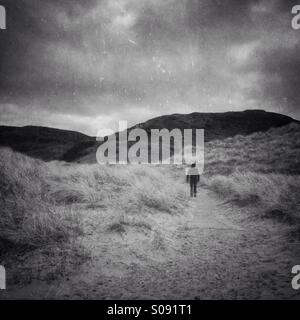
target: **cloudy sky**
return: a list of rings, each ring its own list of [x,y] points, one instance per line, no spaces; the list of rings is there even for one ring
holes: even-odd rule
[[[99,128],[116,127],[118,120],[128,120],[131,125],[162,114],[200,112],[220,112],[232,110],[261,109],[283,113],[300,119],[300,30],[296,31],[291,28],[291,10],[297,1],[279,0],[71,0],[0,0],[7,10],[7,31],[0,30],[0,124],[11,125],[41,125],[76,130],[95,136]]]

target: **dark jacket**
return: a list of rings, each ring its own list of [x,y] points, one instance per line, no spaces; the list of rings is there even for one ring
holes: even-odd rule
[[[200,175],[198,169],[196,167],[192,167],[188,169],[186,174],[187,182],[190,182],[191,184],[198,183],[200,180]]]

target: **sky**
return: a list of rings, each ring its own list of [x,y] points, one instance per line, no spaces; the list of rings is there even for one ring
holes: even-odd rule
[[[119,120],[128,120],[129,126],[160,115],[178,113],[235,111],[249,109],[261,109],[285,114],[300,120],[300,31],[291,28],[292,8],[297,2],[288,0],[74,0],[0,0],[0,4],[6,8],[7,30],[0,30],[0,125],[40,125],[79,131],[94,136],[103,128],[117,129]]]

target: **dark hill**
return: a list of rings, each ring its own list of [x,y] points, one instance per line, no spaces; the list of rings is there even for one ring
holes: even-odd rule
[[[257,132],[264,132],[272,128],[284,126],[293,122],[299,122],[287,116],[275,113],[268,112],[261,110],[248,110],[241,112],[211,113],[202,113],[180,114],[167,115],[158,117],[137,125],[129,129],[139,128],[145,129],[149,134],[152,129],[161,129],[166,128],[170,130],[176,128],[183,129],[205,129],[205,141],[220,140],[238,135],[242,135],[245,136]],[[95,154],[99,143],[95,143],[95,144],[85,149],[81,148],[78,154],[78,148],[75,147],[65,154],[64,160],[69,161],[75,161],[79,159],[83,162],[95,162]]]
[[[260,110],[247,110],[242,112],[210,113],[175,114],[162,116],[158,117],[132,127],[130,130],[137,127],[145,129],[148,133],[153,129],[160,129],[165,128],[170,130],[175,128],[184,129],[196,128],[205,129],[205,141],[218,140],[239,135],[248,135],[257,132],[263,132],[272,128],[284,126],[292,122],[299,122],[289,117],[275,113],[267,112]],[[99,144],[94,137],[90,137],[81,133],[50,128],[29,126],[25,127],[14,127],[0,126],[0,146],[6,146],[30,156],[46,160],[56,160],[88,162],[96,162],[95,153]]]
[[[0,126],[0,146],[4,146],[9,147],[14,150],[36,158],[48,161],[51,160],[60,160],[68,150],[80,143],[91,141],[94,143],[94,139],[83,134],[73,131],[62,130],[53,128],[32,126],[18,127]]]
[[[294,119],[280,114],[268,112],[261,110],[248,110],[241,112],[211,113],[205,113],[177,114],[163,116],[152,119],[136,126],[148,131],[153,128],[158,129],[166,128],[171,129],[178,128],[182,129],[197,128],[205,129],[205,140],[208,141],[230,137],[240,134],[241,135],[248,135],[255,132],[263,132],[273,127],[280,127],[295,121]]]

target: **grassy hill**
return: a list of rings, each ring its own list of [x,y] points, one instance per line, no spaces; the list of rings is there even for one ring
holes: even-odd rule
[[[111,207],[119,207],[124,212],[137,212],[151,208],[161,211],[172,213],[179,209],[186,199],[186,192],[182,186],[184,175],[183,167],[147,166],[104,166],[84,164],[71,164],[56,161],[48,162],[33,159],[5,148],[0,148],[0,172],[1,176],[0,189],[2,214],[0,220],[1,239],[35,246],[47,242],[51,239],[56,241],[66,239],[74,230],[78,230],[76,212],[71,206],[86,204],[90,206]],[[259,206],[266,215],[272,213],[294,220],[299,218],[299,202],[298,192],[300,184],[300,125],[295,122],[286,126],[246,136],[239,135],[231,138],[207,142],[205,148],[205,168],[202,180],[207,186],[221,196],[240,205]],[[72,228],[70,232],[70,220]]]
[[[260,249],[263,241],[268,240],[268,244],[263,253],[272,254],[269,250],[275,246],[280,255],[273,260],[283,261],[287,242],[296,243],[300,237],[300,204],[299,200],[300,180],[299,172],[300,124],[292,123],[285,126],[245,136],[239,135],[222,140],[206,142],[205,159],[205,172],[201,179],[202,198],[189,201],[188,186],[185,185],[184,166],[114,165],[81,164],[58,161],[46,162],[32,158],[7,148],[0,148],[0,262],[10,270],[8,284],[17,290],[37,280],[38,285],[45,286],[46,295],[53,297],[49,284],[55,288],[58,282],[63,281],[67,289],[69,280],[73,274],[76,288],[78,283],[78,274],[83,276],[88,283],[98,287],[99,283],[86,279],[88,272],[83,273],[78,267],[95,265],[93,272],[99,273],[99,281],[113,270],[114,281],[107,282],[109,288],[124,268],[131,271],[139,262],[144,277],[147,264],[151,271],[154,264],[167,271],[173,266],[160,264],[165,260],[174,259],[181,255],[174,265],[179,266],[180,273],[187,259],[194,261],[195,247],[206,250],[212,255],[210,267],[216,266],[214,257],[221,256],[227,246],[223,262],[229,263],[232,256],[232,248],[236,246],[240,250],[252,250],[253,242],[247,241],[254,228],[271,228],[272,232],[267,231],[259,238],[254,237]],[[247,223],[243,224],[247,232],[246,241],[241,240],[240,228],[230,244],[230,235],[234,232],[230,226],[230,233],[222,223],[228,205],[235,215],[246,215]],[[195,280],[198,276],[201,260],[207,270],[207,262],[201,255],[195,266]],[[284,240],[282,247],[273,242],[279,229]],[[187,223],[191,216],[209,219],[200,222],[195,230],[194,219]],[[263,271],[255,270],[254,274],[261,272],[264,278],[267,265],[264,259],[261,263]],[[212,219],[218,220],[218,226],[207,224]],[[218,236],[223,232],[228,236],[218,241]],[[130,280],[129,289],[136,276],[135,272]],[[272,229],[274,219],[279,221],[277,225]],[[173,280],[179,278],[176,270]],[[246,259],[241,265],[250,260],[246,253]],[[248,231],[248,221],[253,226]],[[193,238],[184,239],[192,233]],[[92,288],[83,287],[82,292]],[[231,273],[236,277],[237,269]],[[213,251],[219,246],[220,252]],[[184,249],[177,250],[182,244]],[[206,192],[206,188],[214,192]]]
[[[300,174],[300,123],[294,123],[278,128],[273,128],[265,132],[259,132],[246,136],[237,135],[234,137],[221,140],[212,141],[205,144],[205,174],[210,175],[221,174],[228,175],[236,171],[245,171],[245,170],[262,173],[273,173],[296,174]]]
[[[9,147],[14,150],[23,153],[32,157],[47,161],[60,159],[69,149],[79,144],[83,144],[86,146],[90,144],[94,144],[94,139],[79,132],[56,129],[52,128],[31,126],[19,127],[0,126],[0,146]]]
[[[300,185],[300,124],[294,123],[280,128],[272,129],[266,132],[255,133],[245,137],[239,135],[232,138],[210,142],[206,144],[205,157],[205,174],[203,180],[209,188],[225,199],[238,205],[251,207],[262,216],[273,217],[278,218],[295,223],[299,226],[300,220],[300,199],[299,195]]]
[[[132,127],[129,130],[139,127],[150,133],[151,129],[160,129],[165,128],[171,130],[175,128],[184,129],[192,129],[194,128],[205,129],[205,141],[207,142],[234,136],[239,135],[245,136],[257,132],[264,132],[272,128],[280,127],[297,121],[289,117],[279,114],[257,110],[247,110],[243,112],[207,113],[175,114],[158,117]],[[60,160],[70,162],[96,163],[95,153],[100,143],[96,141],[95,137],[90,137],[77,132],[49,128],[28,126],[26,127],[12,127],[0,126],[0,146],[4,146],[9,147],[16,151],[21,152],[30,156],[48,161],[53,160]]]
[[[128,129],[128,132],[135,128],[145,129],[149,136],[152,129],[161,129],[165,128],[169,130],[176,128],[183,130],[186,129],[205,129],[205,140],[206,142],[233,137],[237,135],[245,136],[257,132],[264,132],[272,128],[277,128],[292,123],[298,123],[298,121],[286,116],[261,110],[247,110],[242,112],[210,113],[202,113],[180,114],[167,115],[155,118],[145,122],[136,125]],[[62,159],[66,161],[77,161],[85,163],[92,163],[96,162],[95,155],[100,142],[96,142],[90,145],[78,144],[66,152]]]
[[[170,214],[174,214],[183,207],[187,197],[181,183],[175,183],[170,176],[160,169],[144,166],[108,166],[69,164],[55,161],[46,163],[26,156],[6,148],[0,148],[0,204],[1,208],[0,223],[0,257],[1,255],[1,247],[15,247],[20,245],[36,248],[45,246],[54,243],[61,243],[80,235],[81,225],[80,212],[93,208],[102,211],[109,209],[121,213],[115,218],[114,227],[122,228],[125,223],[146,223],[151,210],[156,210]]]
[[[138,127],[144,129],[149,132],[152,129],[161,129],[166,128],[170,130],[175,128],[184,129],[205,129],[205,141],[210,141],[218,139],[224,139],[228,137],[232,137],[238,135],[248,135],[255,132],[263,132],[273,127],[280,127],[295,121],[294,119],[280,114],[258,110],[248,110],[241,112],[209,113],[202,113],[180,114],[167,115],[155,118],[133,127]]]

